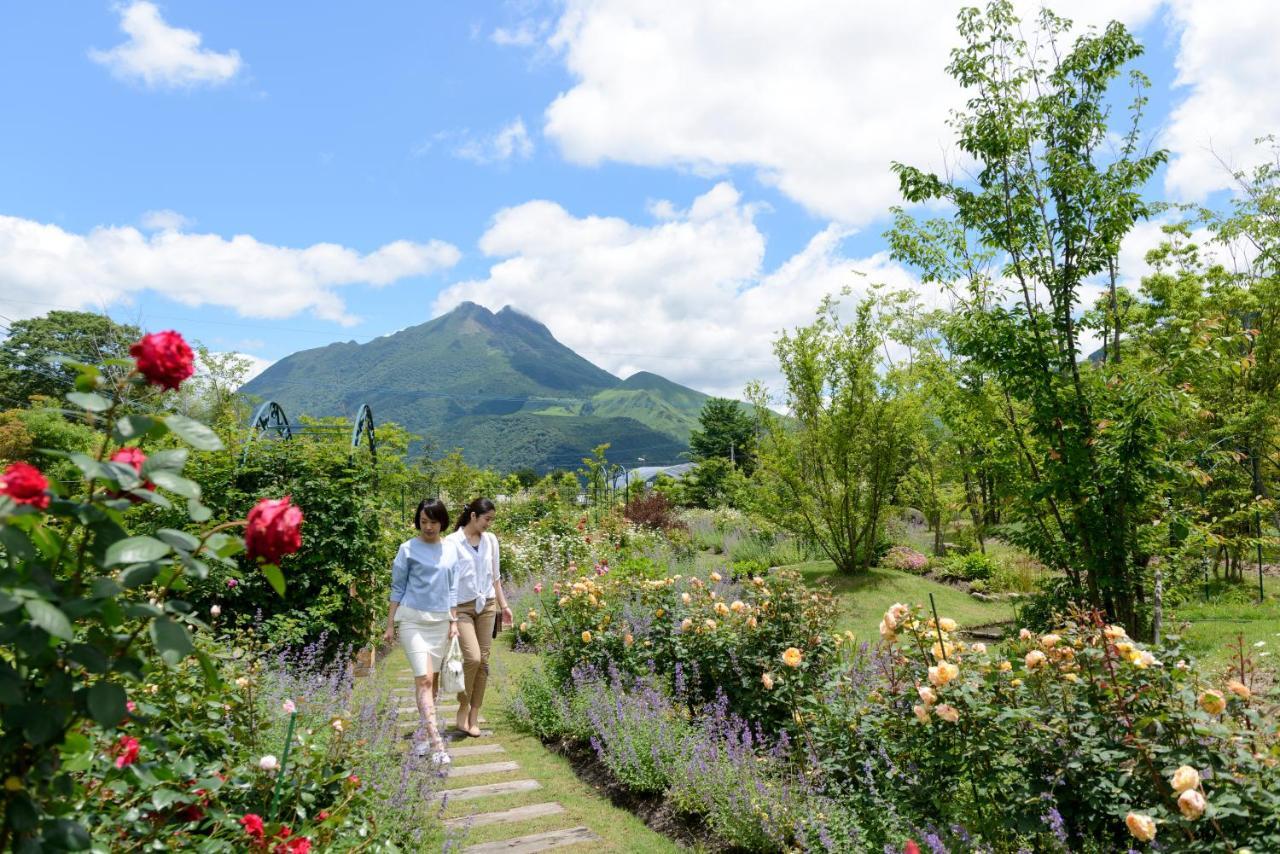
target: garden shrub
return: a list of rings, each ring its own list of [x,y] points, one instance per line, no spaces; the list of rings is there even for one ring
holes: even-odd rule
[[[928,557],[921,553],[908,547],[899,545],[891,547],[882,562],[884,566],[918,575],[922,575],[928,571],[930,563]]]
[[[966,554],[951,556],[942,561],[940,572],[943,578],[969,581],[989,579],[998,569],[998,565],[990,556],[980,552],[971,552]]]
[[[675,528],[683,527],[684,523],[680,520],[676,506],[661,493],[655,491],[633,498],[625,504],[625,517],[634,524],[664,531],[668,531]]]

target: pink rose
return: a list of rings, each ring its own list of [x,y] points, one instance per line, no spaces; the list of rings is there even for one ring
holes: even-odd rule
[[[51,501],[47,491],[49,484],[47,479],[38,468],[24,462],[13,462],[0,477],[0,494],[7,495],[18,504],[28,504],[40,510],[46,509]]]
[[[281,499],[262,499],[248,514],[246,530],[244,537],[246,550],[250,558],[259,558],[268,563],[277,564],[282,556],[296,552],[301,546],[302,511],[291,503],[289,495]]]

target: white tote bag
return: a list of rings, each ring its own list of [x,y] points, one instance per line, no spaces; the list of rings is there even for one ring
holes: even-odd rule
[[[458,640],[455,636],[451,641],[449,649],[442,664],[440,690],[441,694],[453,694],[465,692],[465,682],[463,668],[463,658]]]

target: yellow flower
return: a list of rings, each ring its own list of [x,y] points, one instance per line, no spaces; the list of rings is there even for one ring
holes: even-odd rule
[[[681,623],[681,630],[687,632],[691,628],[692,624],[692,620],[689,618],[684,618]]]
[[[999,663],[998,668],[1001,672],[1009,672],[1012,668],[1011,662],[1007,660],[1004,660]]]
[[[894,630],[894,627],[889,624],[886,618],[881,621],[879,625],[879,632],[884,640],[891,643],[896,640],[896,634]]]
[[[704,624],[707,629],[714,630],[717,626],[716,620],[708,618],[704,622]]]
[[[1148,816],[1130,812],[1126,817],[1125,822],[1132,835],[1140,841],[1152,841],[1156,835],[1156,825],[1154,820]]]
[[[532,621],[538,619],[538,611],[530,609],[527,615],[528,619]]]
[[[1020,678],[1015,678],[1010,681],[1010,685],[1015,688],[1019,687],[1023,684],[1023,680]]]
[[[1029,669],[1036,669],[1045,663],[1046,657],[1042,651],[1034,650],[1025,655],[1025,666]]]
[[[736,600],[729,606],[730,610],[736,613],[740,613],[745,610],[746,606],[741,600]]]
[[[526,633],[528,630],[528,622],[522,622],[519,627],[519,631],[522,633]]]
[[[1189,820],[1195,820],[1202,816],[1206,807],[1205,799],[1200,792],[1194,789],[1188,789],[1179,796],[1177,803],[1179,809],[1183,816]]]
[[[1202,693],[1198,699],[1200,707],[1206,712],[1212,715],[1217,715],[1222,713],[1226,708],[1226,701],[1223,694],[1217,690],[1209,689]]]
[[[976,654],[985,654],[987,651],[987,646],[983,643],[980,642],[972,644],[971,651]]]
[[[934,710],[937,715],[944,720],[950,723],[957,723],[959,716],[959,711],[949,704],[944,703],[937,706]]]
[[[802,663],[803,656],[800,650],[795,647],[788,647],[782,655],[782,660],[788,667],[797,668]]]
[[[588,601],[590,605],[595,606],[599,604],[597,597],[593,594],[588,594]]]
[[[560,606],[566,606],[570,600],[568,596],[564,596],[560,598],[559,603]]]
[[[959,670],[957,666],[949,662],[942,662],[937,665],[928,668],[928,678],[930,683],[936,687],[943,687],[958,676]]]
[[[713,571],[710,575],[710,578],[713,582],[718,583],[722,580],[722,576],[717,572]]]
[[[717,602],[715,606],[715,611],[718,615],[723,617],[728,615],[730,611],[729,607],[723,602]]]
[[[922,723],[928,723],[930,719],[930,712],[924,705],[915,705],[913,708],[913,712],[917,718]]]
[[[757,618],[753,615],[747,617],[746,623],[749,628],[755,628],[757,625]]]
[[[22,780],[16,776],[8,776],[4,782],[4,789],[10,792],[17,792],[22,790],[23,788]]]
[[[691,600],[690,594],[686,592],[681,594],[681,600],[682,604],[688,605]]]
[[[1250,699],[1251,695],[1251,691],[1248,686],[1239,681],[1233,679],[1227,683],[1227,689],[1241,699],[1246,701]]]
[[[665,610],[659,607],[655,612],[655,618],[661,618],[665,615]]]
[[[953,619],[944,617],[939,620],[939,626],[942,631],[950,633],[956,631],[958,627],[956,621]]]
[[[1115,625],[1109,625],[1104,628],[1103,633],[1108,640],[1114,641],[1123,638],[1127,638],[1127,633],[1123,626]]]
[[[926,705],[931,705],[935,704],[937,700],[937,696],[934,690],[928,686],[922,685],[917,687],[917,691],[920,698]]]
[[[766,672],[762,674],[761,680],[765,690],[772,690],[774,686],[774,681],[771,673]]]
[[[902,603],[894,603],[885,613],[882,625],[886,625],[891,632],[896,630],[906,616],[910,615],[910,607]]]
[[[931,648],[931,652],[935,660],[938,661],[953,657],[956,650],[954,645],[948,641],[943,644],[934,642]]]
[[[760,587],[764,587],[765,581],[761,576],[756,576],[752,578],[752,582],[755,586]]]
[[[1140,669],[1145,669],[1151,666],[1158,666],[1161,664],[1148,650],[1135,650],[1130,654],[1129,659],[1131,663]]]
[[[634,641],[633,635],[629,633],[625,633],[623,638],[624,642],[624,646],[629,647],[633,645]]]
[[[1022,628],[1019,632],[1019,638],[1023,640],[1029,640],[1033,637],[1033,633],[1027,628]]]
[[[1075,673],[1067,673],[1063,675],[1065,679],[1073,683],[1076,683],[1080,681],[1080,677]]]
[[[1197,788],[1200,784],[1200,777],[1196,769],[1187,765],[1181,765],[1174,773],[1171,778],[1171,785],[1174,791],[1180,794],[1188,790]]]
[[[1051,633],[1041,636],[1040,641],[1041,646],[1047,649],[1053,649],[1058,644],[1061,639],[1059,635]]]
[[[581,639],[583,643],[590,643],[592,640],[592,635],[590,631],[584,630],[581,635]]]
[[[1127,641],[1122,641],[1115,644],[1115,648],[1121,657],[1128,658],[1134,649],[1133,644]]]

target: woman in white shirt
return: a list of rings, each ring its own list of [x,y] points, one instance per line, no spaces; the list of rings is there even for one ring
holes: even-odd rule
[[[446,538],[455,545],[458,556],[457,588],[453,602],[458,619],[458,635],[464,662],[465,691],[458,694],[457,729],[474,737],[481,736],[478,720],[487,682],[489,654],[499,610],[504,624],[510,624],[513,618],[501,585],[498,539],[488,529],[495,515],[495,505],[487,499],[479,498],[463,508],[457,522],[457,529]]]
[[[414,518],[419,534],[401,544],[393,563],[388,621],[383,640],[389,644],[394,640],[398,627],[401,644],[415,676],[415,695],[420,721],[415,738],[415,752],[422,756],[433,750],[433,760],[442,765],[450,763],[450,759],[436,724],[435,696],[438,691],[438,676],[447,643],[458,635],[458,617],[453,605],[456,597],[459,563],[456,544],[441,535],[449,522],[447,507],[438,500],[423,500],[417,507]]]

